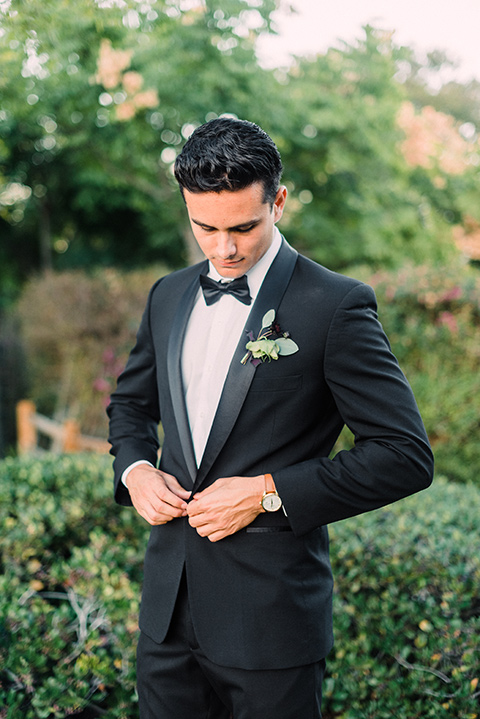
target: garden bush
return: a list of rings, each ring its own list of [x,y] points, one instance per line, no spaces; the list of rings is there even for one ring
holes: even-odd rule
[[[476,269],[454,263],[448,267],[422,267],[406,266],[397,272],[382,272],[371,276],[364,272],[364,278],[377,292],[380,319],[389,337],[392,347],[414,391],[435,455],[437,472],[457,481],[475,481],[480,487],[480,444],[478,440],[480,425],[479,401],[480,393],[480,273]]]
[[[60,421],[69,418],[78,420],[84,433],[104,437],[107,430],[105,407],[133,344],[150,286],[165,273],[165,268],[158,266],[142,270],[123,272],[110,268],[96,270],[90,274],[80,271],[49,273],[33,278],[26,283],[16,308],[20,319],[30,381],[29,398],[35,401],[38,411]]]
[[[430,489],[383,509],[331,525],[331,556],[336,585],[334,612],[336,645],[329,660],[325,703],[326,717],[349,719],[473,719],[480,716],[480,598],[478,592],[480,580],[480,491],[473,485],[461,485],[437,477]]]
[[[422,267],[407,265],[401,270],[372,274],[367,268],[352,268],[349,273],[366,281],[375,288],[378,298],[380,319],[389,337],[394,351],[414,390],[434,451],[438,473],[458,481],[474,481],[480,485],[480,458],[478,398],[480,394],[480,276],[478,270],[453,262],[449,267]],[[91,277],[77,271],[51,274],[31,280],[24,289],[18,308],[21,317],[31,383],[30,394],[40,411],[61,420],[68,416],[80,421],[83,432],[104,436],[107,432],[105,406],[132,345],[149,287],[165,270],[160,267],[124,274],[112,269],[95,272]]]
[[[134,700],[134,653],[142,564],[148,526],[134,511],[115,505],[112,499],[111,463],[107,457],[49,456],[44,459],[5,460],[0,466],[0,532],[2,536],[0,567],[0,708],[0,717],[11,719],[62,717],[74,714],[86,719],[107,713],[108,717],[131,717]]]
[[[42,459],[8,459],[0,464],[0,532],[2,536],[0,563],[0,718],[5,719],[52,719],[74,715],[80,719],[131,719],[136,716],[134,656],[143,555],[149,527],[133,510],[113,504],[110,461],[107,457],[47,456]],[[324,719],[474,719],[480,715],[480,659],[477,646],[480,629],[480,602],[477,594],[480,580],[480,492],[475,486],[454,484],[438,478],[430,489],[392,506],[331,526],[332,560],[336,581],[334,602],[336,645],[329,658],[324,697]]]

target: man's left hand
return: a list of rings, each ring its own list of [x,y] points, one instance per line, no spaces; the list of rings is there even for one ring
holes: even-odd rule
[[[217,479],[213,484],[204,490],[195,494],[193,498],[187,505],[187,511],[190,525],[195,528],[200,536],[207,537],[210,541],[215,542],[235,533],[252,522],[262,510],[260,502],[264,491],[265,485],[264,474],[254,477],[241,477],[237,476]]]

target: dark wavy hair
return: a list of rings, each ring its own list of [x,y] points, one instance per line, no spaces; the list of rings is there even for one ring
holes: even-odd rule
[[[212,120],[197,128],[186,142],[181,152],[176,159],[174,171],[182,193],[184,189],[193,193],[231,191],[241,190],[257,182],[262,182],[264,187],[264,201],[273,205],[279,186],[283,168],[279,151],[269,135],[254,123],[238,119],[224,117]]]

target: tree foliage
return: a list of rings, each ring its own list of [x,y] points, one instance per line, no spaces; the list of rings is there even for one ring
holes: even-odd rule
[[[23,1],[12,2],[2,18],[0,60],[4,73],[1,85],[0,136],[3,172],[6,182],[1,198],[1,221],[5,239],[2,259],[22,275],[38,267],[115,263],[140,265],[161,258],[175,265],[184,262],[182,229],[184,212],[170,175],[176,150],[194,126],[204,121],[207,115],[228,111],[254,116],[255,86],[262,74],[255,61],[252,35],[267,27],[274,2],[263,3],[261,9],[253,10],[242,0],[221,3],[213,1],[184,10],[187,2],[110,3],[87,0]]]
[[[266,70],[258,65],[254,43],[261,32],[269,31],[276,0],[255,3],[250,0],[144,0],[4,0],[0,4],[0,182],[0,259],[4,295],[15,291],[18,282],[40,267],[61,269],[99,265],[138,266],[160,261],[178,267],[195,257],[183,206],[171,174],[177,151],[194,128],[209,118],[228,112],[260,123],[273,137],[282,153],[290,199],[282,228],[297,247],[336,270],[364,263],[373,266],[400,265],[406,256],[415,261],[446,260],[452,250],[452,226],[479,214],[473,209],[478,188],[474,163],[452,181],[448,170],[408,164],[401,147],[407,130],[398,123],[403,102],[415,83],[399,82],[399,68],[405,68],[406,51],[395,47],[389,36],[368,27],[362,40],[311,59],[298,61],[288,70]],[[479,158],[477,136],[474,127],[471,156]],[[411,60],[410,77],[421,77]]]
[[[402,47],[399,52],[397,79],[403,84],[411,101],[418,107],[431,106],[438,111],[452,116],[461,123],[470,123],[474,125],[474,130],[480,128],[480,82],[477,78],[462,83],[447,76],[457,69],[457,65],[446,52],[437,50],[427,54],[426,60],[420,60],[410,48]]]

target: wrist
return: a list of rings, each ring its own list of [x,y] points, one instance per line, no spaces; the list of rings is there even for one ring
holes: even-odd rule
[[[137,466],[145,465],[150,467],[154,466],[147,460],[139,460],[134,462],[126,468],[121,476],[121,481],[128,490],[127,478],[130,474]]]
[[[136,482],[137,478],[141,481],[142,479],[142,475],[147,471],[156,471],[154,466],[148,462],[138,462],[135,466],[131,468],[127,476],[123,481],[128,490]]]
[[[282,506],[282,501],[278,494],[272,475],[267,472],[264,476],[264,491],[260,503],[263,511],[268,512],[277,512]]]

